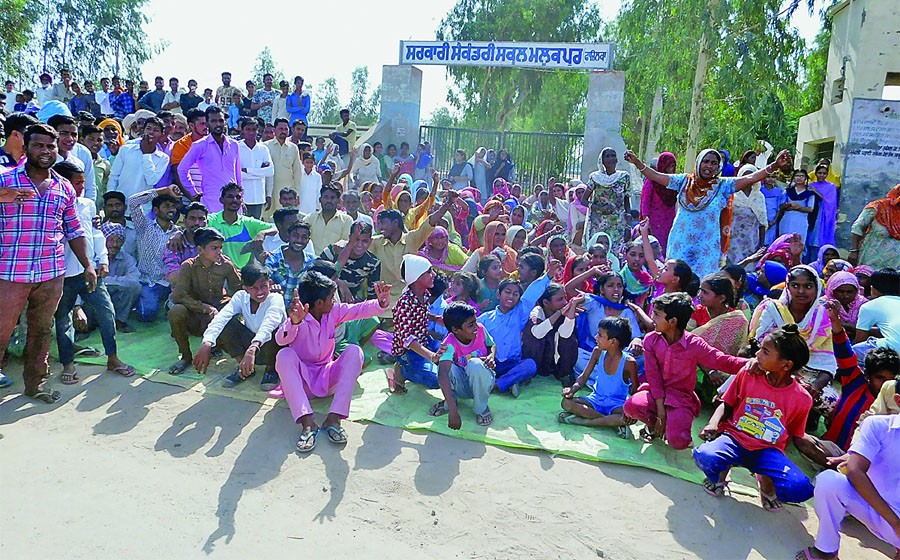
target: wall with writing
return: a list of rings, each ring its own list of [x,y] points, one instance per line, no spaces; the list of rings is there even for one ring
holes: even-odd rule
[[[891,187],[900,183],[900,101],[856,98],[853,102],[850,130],[846,145],[837,233],[838,244],[843,247],[850,247],[850,228],[866,204],[873,200],[884,197]]]

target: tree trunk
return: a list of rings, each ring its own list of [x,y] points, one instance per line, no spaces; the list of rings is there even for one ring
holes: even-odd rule
[[[649,161],[658,155],[657,144],[661,136],[662,130],[662,119],[661,119],[663,103],[663,88],[657,87],[653,102],[649,122],[649,128],[648,137],[645,151],[643,152],[644,161]]]
[[[694,164],[698,150],[697,145],[699,140],[701,117],[703,87],[706,80],[709,60],[709,38],[712,31],[713,16],[719,0],[709,0],[709,12],[703,27],[699,48],[692,90],[691,107],[688,128],[688,138],[685,159],[685,168],[687,172],[693,172]]]

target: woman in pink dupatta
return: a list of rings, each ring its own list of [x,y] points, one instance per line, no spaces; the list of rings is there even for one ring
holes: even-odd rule
[[[669,189],[665,186],[654,182],[647,178],[644,182],[642,189],[640,208],[641,217],[648,217],[650,221],[651,235],[657,238],[661,246],[663,254],[667,254],[666,250],[668,237],[676,215],[676,206],[677,192]],[[677,164],[674,154],[667,152],[663,152],[658,156],[656,170],[662,173],[675,173]]]

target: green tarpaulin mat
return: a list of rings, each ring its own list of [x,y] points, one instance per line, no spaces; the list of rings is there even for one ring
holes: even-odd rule
[[[690,482],[701,483],[704,477],[695,465],[690,450],[676,451],[661,443],[647,444],[637,438],[639,424],[630,428],[628,440],[620,438],[614,429],[592,428],[560,424],[557,419],[561,400],[561,386],[556,380],[539,377],[523,389],[518,400],[504,394],[493,394],[489,403],[494,416],[493,426],[484,428],[476,424],[470,401],[460,401],[463,428],[459,431],[448,429],[446,417],[432,418],[427,413],[429,407],[441,398],[439,390],[428,391],[411,384],[407,395],[391,395],[388,391],[384,368],[371,360],[376,349],[366,346],[367,365],[359,379],[352,403],[349,420],[369,421],[384,425],[412,430],[427,430],[454,437],[508,447],[539,450],[580,459],[649,468]],[[169,375],[163,371],[177,359],[167,323],[159,322],[152,325],[136,325],[137,332],[117,335],[119,356],[147,379],[201,392],[285,407],[284,401],[273,399],[259,389],[261,367],[254,377],[232,389],[222,387],[222,379],[236,369],[236,361],[226,356],[214,360],[207,375],[199,375],[192,368],[180,376]],[[733,492],[756,494],[753,476],[744,469],[735,469],[731,474]],[[700,441],[696,436],[711,413],[707,410],[694,422],[695,442]],[[95,333],[80,344],[102,349],[99,333]],[[329,399],[313,400],[317,412],[327,412]],[[792,459],[811,474],[810,466],[791,449]],[[105,357],[94,358],[78,357],[81,363],[105,364]],[[192,339],[192,349],[199,348],[200,339]]]

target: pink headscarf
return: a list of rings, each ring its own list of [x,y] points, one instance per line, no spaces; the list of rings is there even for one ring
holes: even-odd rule
[[[848,308],[840,307],[840,317],[842,322],[849,324],[856,325],[858,318],[859,310],[862,305],[868,301],[862,294],[857,278],[853,273],[842,271],[837,271],[828,280],[826,284],[825,295],[830,299],[835,299],[834,292],[837,288],[847,285],[851,285],[857,288],[857,294],[855,298]]]
[[[505,199],[510,197],[509,183],[502,178],[497,177],[493,182],[493,195],[501,194]]]
[[[436,226],[419,252],[420,255],[425,257],[430,262],[432,266],[442,270],[454,272],[460,270],[462,266],[450,265],[446,263],[449,252],[449,245],[445,247],[440,257],[436,259],[432,258],[428,251],[429,246],[432,239],[444,237],[449,240],[449,233],[447,229],[442,226]]]

